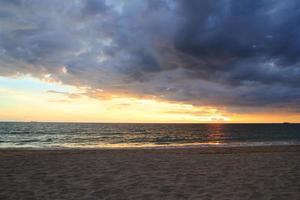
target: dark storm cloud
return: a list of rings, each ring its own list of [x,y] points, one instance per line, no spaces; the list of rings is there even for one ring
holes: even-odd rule
[[[100,0],[86,0],[88,1],[84,1],[84,6],[82,10],[84,14],[90,15],[94,15],[104,13],[107,9],[107,7],[104,1]]]
[[[88,86],[93,90],[100,89],[142,95],[152,95],[172,101],[188,102],[192,104],[226,106],[234,109],[252,107],[258,110],[262,107],[274,108],[279,107],[284,110],[299,112],[300,98],[300,3],[296,0],[278,1],[280,0],[244,1],[222,0],[210,1],[186,0],[150,0],[144,1],[134,0],[130,1],[120,0],[88,0],[44,1],[32,0],[24,1],[20,0],[10,1],[2,0],[0,4],[0,75],[30,74],[41,78],[50,73],[52,78],[67,84]]]
[[[211,76],[214,80],[216,72],[228,72],[234,76],[227,76],[225,81],[237,83],[241,83],[245,81],[254,81],[267,82],[271,79],[278,80],[278,82],[290,82],[290,80],[281,77],[283,73],[294,74],[291,82],[295,82],[295,76],[300,75],[299,70],[295,70],[298,66],[299,61],[300,43],[299,35],[300,15],[299,9],[300,5],[297,1],[290,1],[283,3],[279,1],[245,1],[193,1],[193,3],[186,1],[181,1],[180,14],[186,19],[180,29],[174,42],[178,50],[204,61],[206,64],[199,67],[194,65],[195,72],[206,70],[205,71],[210,73],[205,75]],[[271,62],[275,69],[266,69]]]

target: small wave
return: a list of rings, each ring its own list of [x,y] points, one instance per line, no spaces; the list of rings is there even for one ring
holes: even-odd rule
[[[107,144],[84,144],[72,143],[74,144],[68,143],[51,145],[31,144],[13,144],[8,147],[14,148],[23,147],[43,149],[59,149],[57,148],[64,149],[133,149],[131,148],[138,149],[162,149],[185,148],[207,148],[211,147],[220,148],[248,147],[253,147],[276,146],[281,146],[300,145],[300,141],[279,141],[281,142],[275,141],[277,142],[240,142],[220,143],[216,142],[200,143],[182,143],[176,144],[172,143],[166,144],[144,143],[129,143]]]
[[[41,142],[41,140],[35,139],[31,139],[27,140],[20,140],[15,142],[22,143],[26,143],[37,142]]]
[[[11,131],[7,134],[15,135],[26,134],[30,134],[33,132],[29,131]]]

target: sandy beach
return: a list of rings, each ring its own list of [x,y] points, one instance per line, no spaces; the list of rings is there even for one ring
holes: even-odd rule
[[[165,149],[127,149],[99,150],[28,150],[6,149],[0,150],[0,199],[4,200],[9,199],[15,200],[20,199],[133,199],[239,199],[290,199],[299,199],[300,195],[300,146],[279,146],[276,147],[213,148]]]

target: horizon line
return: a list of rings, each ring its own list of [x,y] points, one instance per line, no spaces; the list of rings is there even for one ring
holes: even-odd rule
[[[93,124],[300,124],[300,122],[100,122],[76,121],[34,121],[36,120],[30,121],[5,121],[0,120],[0,123],[70,123]]]

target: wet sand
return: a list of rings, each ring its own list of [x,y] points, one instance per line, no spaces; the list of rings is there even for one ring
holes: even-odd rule
[[[276,147],[213,148],[165,149],[139,149],[89,150],[24,150],[4,149],[0,150],[0,200],[12,199],[14,200],[21,199],[135,199],[247,199],[287,199],[291,200],[300,198],[300,146],[289,146],[281,147]]]

